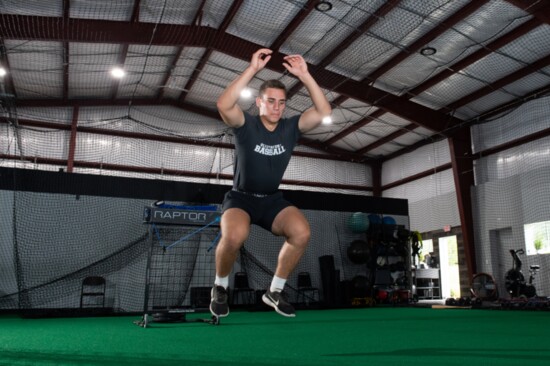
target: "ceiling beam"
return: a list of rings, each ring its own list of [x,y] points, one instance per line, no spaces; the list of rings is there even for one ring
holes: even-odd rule
[[[70,17],[70,0],[63,0],[62,7],[62,16],[64,21],[68,21]]]
[[[454,74],[478,61],[500,48],[526,34],[542,24],[538,19],[534,18],[515,28],[501,37],[481,48],[475,52],[452,65],[416,87],[408,91],[406,97],[409,99],[415,97],[424,91],[446,79]],[[385,112],[381,111],[384,113],[377,114],[374,118],[361,120],[350,127],[341,131],[330,140],[331,144],[364,126],[374,119],[382,116]],[[363,153],[369,151],[366,147],[358,150],[356,152],[362,151]],[[402,131],[402,135],[410,131]]]
[[[100,162],[82,161],[74,161],[74,167],[103,170],[119,171],[173,176],[182,177],[189,177],[213,179],[217,181],[222,180],[233,181],[233,174],[228,174],[213,172],[208,172],[186,171],[174,169],[124,165]],[[372,191],[372,187],[361,185],[344,184],[296,180],[283,179],[280,184],[336,189],[345,190],[368,191]],[[15,155],[4,154],[0,154],[0,159],[5,160],[24,161],[35,164],[40,164],[60,166],[67,165],[67,160],[62,159]]]
[[[523,68],[505,76],[500,79],[461,98],[446,106],[445,108],[454,110],[458,108],[481,98],[508,85],[540,70],[550,65],[550,55],[548,55]]]
[[[476,11],[489,0],[483,0],[481,1],[474,1],[469,3],[445,20],[435,28],[418,39],[384,64],[364,78],[362,82],[372,82],[403,61],[412,54],[416,52],[433,40]],[[362,127],[384,114],[385,111],[377,111],[375,117],[371,118],[365,118],[348,128],[341,131],[336,135],[331,138],[329,143],[333,143]],[[388,2],[379,9],[380,15],[388,12],[396,6],[399,2],[393,3]],[[320,65],[326,66],[329,63],[339,54],[346,48],[345,47],[341,49],[337,48],[338,52],[322,61]],[[369,23],[369,19],[362,25],[365,32],[379,18],[377,17]],[[408,118],[409,121],[414,123],[418,126],[423,126],[417,121]],[[413,98],[409,97],[410,98],[402,97],[408,99]]]
[[[362,154],[372,150],[392,141],[405,134],[412,131],[418,127],[415,123],[402,127],[398,130],[385,136],[370,144],[360,149],[355,151],[355,153]]]
[[[414,151],[423,146],[437,142],[442,140],[445,136],[437,135],[439,136],[434,136],[426,138],[404,148],[396,151],[390,154],[383,156],[381,159],[382,162],[388,161],[395,158],[410,152]]]
[[[139,23],[86,19],[73,20],[68,24],[64,24],[55,17],[36,17],[17,15],[1,15],[0,32],[8,38],[78,42],[138,44],[177,45],[213,48],[218,51],[243,60],[249,61],[252,54],[262,46],[227,33],[219,33],[216,29],[198,26]],[[447,125],[462,122],[456,118],[439,112],[376,88],[365,82],[359,82],[317,66],[308,64],[309,71],[316,79],[320,86],[346,96],[378,107],[435,132],[443,131]],[[283,73],[287,70],[282,65],[284,55],[275,51],[268,66],[276,72]],[[151,41],[151,35],[156,25],[155,37]],[[41,32],[34,32],[33,29],[41,29]],[[33,28],[27,25],[34,24]]]
[[[216,110],[212,110],[186,103],[180,104],[176,101],[171,99],[162,99],[160,102],[150,98],[135,98],[133,99],[123,98],[117,99],[69,99],[65,101],[58,99],[18,99],[15,103],[17,107],[74,107],[78,106],[83,107],[110,106],[150,106],[154,105],[171,106],[208,117],[214,119],[219,120],[220,118],[219,114]]]
[[[73,147],[69,152],[69,156],[74,156],[74,150],[77,132],[88,133],[125,138],[165,142],[207,147],[213,147],[227,149],[234,149],[235,145],[225,142],[209,141],[180,136],[169,136],[117,130],[115,129],[88,127],[78,125],[78,117],[79,107],[75,106],[71,124],[39,121],[30,119],[18,118],[19,126],[41,128],[45,128],[55,130],[71,131],[70,145]],[[360,156],[355,156],[348,151],[342,150],[340,152],[342,156],[338,156],[326,154],[320,154],[304,151],[294,150],[291,155],[296,156],[317,159],[339,161],[352,161],[352,158],[363,161],[366,160]],[[0,123],[11,123],[9,117],[0,117]],[[314,146],[314,141],[310,143]],[[309,147],[310,144],[306,141]]]
[[[360,26],[354,29],[350,35],[339,44],[318,63],[318,66],[322,68],[326,67],[346,49],[377,22],[399,4],[402,0],[394,0],[392,1],[387,1],[364,21]],[[300,90],[302,86],[301,83],[297,83],[287,93],[290,98]]]
[[[164,98],[164,93],[171,77],[184,50],[184,46],[179,46],[174,57],[171,62],[171,64],[168,68],[168,70],[161,84],[161,86],[157,95],[157,100],[159,101]],[[198,26],[200,26],[202,21],[203,10],[206,0],[202,0],[200,5],[191,24]]]
[[[484,112],[475,118],[465,122],[465,126],[470,126],[480,121],[487,120],[504,113],[509,110],[515,108],[519,107],[520,105],[543,96],[547,96],[550,95],[550,83],[544,86],[512,101],[507,102],[492,109],[490,111]]]
[[[194,69],[192,73],[184,87],[178,99],[179,103],[184,103],[188,93],[199,78],[199,76],[205,66],[211,55],[214,49],[206,49],[204,53]]]
[[[348,99],[347,97],[340,95],[331,102],[333,105],[338,106],[339,106]]]
[[[165,75],[162,82],[161,82],[159,90],[156,96],[157,101],[159,101],[164,98],[164,93],[167,87],[169,81],[173,73],[177,66],[177,62],[178,62],[183,52],[184,48],[183,46],[179,46],[173,59],[172,58],[171,64],[168,68],[168,70]]]
[[[297,142],[301,145],[307,146],[332,155],[340,160],[343,160],[358,163],[364,163],[369,164],[375,161],[370,158],[333,146],[329,146],[321,142],[316,140],[311,140],[302,138]]]
[[[69,66],[70,62],[69,57],[69,42],[63,42],[63,75],[62,96],[63,100],[68,100],[69,96]]]
[[[484,157],[504,151],[512,148],[521,146],[540,139],[550,137],[550,128],[546,128],[546,129],[538,131],[529,135],[526,135],[514,140],[506,142],[502,144],[477,152],[473,155],[475,159],[480,159]]]
[[[183,89],[179,97],[179,103],[184,103],[186,97],[193,86],[198,79],[201,72],[204,67],[207,63],[213,51],[213,48],[208,48],[203,55],[194,70]],[[238,11],[242,4],[243,0],[235,0],[232,4],[227,13],[218,30],[219,33],[224,33],[227,29],[231,23]]]
[[[17,99],[16,91],[11,73],[11,70],[9,61],[6,47],[5,46],[4,39],[0,37],[0,67],[4,68],[7,74],[0,81],[0,95],[2,94],[13,95],[14,98]],[[4,98],[4,96],[1,97]]]
[[[60,99],[25,99],[16,101],[16,106],[20,108],[29,107],[63,107],[70,106],[74,108],[83,107],[122,106],[132,105],[137,106],[164,105],[176,107],[199,115],[221,121],[218,111],[206,109],[192,104],[185,103],[181,104],[176,101],[164,98],[161,102],[146,98],[141,99],[71,99],[64,101]],[[342,149],[332,146],[327,146],[318,141],[301,138],[297,143],[316,149],[325,153],[323,159],[343,161],[348,161],[358,163],[368,163],[373,160],[364,156]],[[297,156],[306,156],[319,158],[323,155],[317,154],[308,155],[309,153],[302,153],[298,152]]]
[[[191,24],[198,26],[202,26],[202,22],[203,10],[207,0],[202,0],[201,3],[198,8],[196,15]]]
[[[410,124],[402,129],[382,138],[371,144],[359,149],[353,153],[333,147],[324,146],[320,143],[306,140],[302,141],[302,144],[345,158],[344,160],[359,162],[365,162],[370,160],[360,156],[371,150],[391,141],[415,128],[415,124]],[[79,100],[81,99],[63,101],[59,100],[39,100],[18,100],[17,105],[21,107],[44,107],[65,106],[69,105],[74,107],[83,106],[114,105],[151,105],[152,101],[148,99],[133,100],[129,99],[107,100]],[[532,64],[505,77],[488,86],[473,93],[480,97],[530,74],[544,67],[550,65],[550,56],[546,56]],[[180,105],[174,101],[168,100],[164,100],[161,104],[166,105],[170,105],[215,119],[219,119],[218,112],[187,104]],[[388,160],[433,142],[432,140],[422,140],[416,144],[388,155],[384,160]],[[457,108],[466,103],[472,99],[471,95],[463,98],[451,104],[450,107]],[[524,102],[527,97],[522,97],[519,101]],[[548,88],[543,88],[541,92],[547,91]],[[503,107],[497,107],[497,111]]]
[[[376,23],[379,19],[383,17],[399,4],[402,0],[395,0],[391,1],[387,1],[371,15],[342,42],[339,44],[327,55],[318,63],[319,68],[323,68],[327,66],[347,48]],[[296,83],[287,93],[288,97],[290,98],[298,92],[302,87],[302,83]],[[348,97],[343,97],[343,99],[340,103],[344,101]]]
[[[501,37],[478,49],[478,50],[450,66],[436,75],[414,88],[407,92],[411,98],[417,96],[424,91],[437,84],[478,61],[513,41],[528,33],[543,24],[537,19],[532,19],[515,28]]]
[[[308,0],[308,2],[301,8],[297,14],[292,20],[285,28],[285,29],[276,39],[269,47],[269,49],[274,50],[278,50],[284,43],[288,38],[296,29],[311,12],[319,1],[320,0]]]
[[[139,22],[140,6],[140,4],[141,0],[134,0],[134,4],[131,17],[130,20],[131,23]]]
[[[123,44],[121,50],[120,48],[119,54],[117,60],[117,66],[124,70],[124,65],[128,54],[129,44]],[[132,24],[139,22],[140,4],[140,0],[134,0],[133,10],[129,22]],[[115,78],[112,83],[110,95],[111,99],[115,99],[120,85],[121,79],[117,79]]]
[[[483,113],[475,118],[465,122],[461,127],[466,128],[482,121],[490,119],[502,114],[511,109],[516,108],[525,103],[531,100],[536,99],[542,96],[550,95],[550,84],[547,85],[514,100],[503,104]],[[381,161],[387,161],[402,155],[413,151],[421,147],[442,140],[441,136],[435,136],[421,141],[383,157]]]
[[[208,39],[215,38],[217,32],[215,28],[192,25],[157,24],[151,23],[117,21],[96,19],[70,18],[70,22],[64,22],[62,17],[44,17],[10,14],[0,14],[0,33],[6,39],[24,39],[60,42],[64,41],[90,43],[108,43],[131,44],[167,46],[181,45],[198,46],[203,46],[208,43]],[[152,41],[151,34],[156,34]]]
[[[542,130],[496,146],[485,149],[472,154],[472,158],[475,160],[479,159],[516,147],[518,147],[537,140],[550,137],[550,128]],[[440,166],[425,171],[385,185],[381,189],[386,190],[407,183],[414,181],[421,178],[426,177],[439,172],[450,169],[453,163],[449,162]]]
[[[401,0],[394,0],[392,1],[387,1],[381,6],[372,14],[358,27],[341,43],[328,54],[320,63],[320,67],[325,67],[328,65],[361,36],[369,30],[373,26],[382,18],[388,14],[393,9],[398,6]]]
[[[384,110],[379,109],[363,118],[351,126],[347,128],[343,129],[325,142],[330,145],[361,128],[386,113]]]
[[[124,65],[127,57],[129,46],[129,44],[122,44],[117,57],[117,61],[116,66],[121,67],[119,68],[124,69]],[[121,80],[122,79],[114,78],[111,85],[110,97],[111,99],[115,99],[117,95]]]
[[[530,13],[541,21],[545,23],[550,24],[550,2],[546,0],[539,1],[527,0],[506,0],[506,1],[523,10]]]
[[[487,0],[477,0],[469,2],[469,3],[440,23],[433,29],[402,50],[395,56],[389,60],[366,77],[365,80],[374,81],[413,54],[450,29],[464,19],[472,14],[489,1]]]
[[[427,177],[440,172],[448,170],[452,168],[452,164],[453,163],[449,162],[424,171],[407,177],[387,184],[382,187],[382,191],[396,187],[405,184]]]
[[[69,62],[70,64],[69,55],[69,42],[65,41],[62,42],[63,52],[63,75],[62,96],[63,100],[67,100],[69,97]],[[70,18],[70,0],[63,0],[62,8],[63,18],[63,22],[69,22]]]
[[[218,28],[218,33],[222,33],[226,31],[229,26],[238,12],[243,2],[243,0],[234,0],[221,24]]]
[[[269,49],[274,51],[278,51],[288,38],[304,20],[311,12],[315,7],[319,0],[309,0],[296,15],[281,34],[277,38],[269,47]],[[293,95],[299,92],[302,87],[302,83],[297,83],[286,92],[287,99],[291,99]]]

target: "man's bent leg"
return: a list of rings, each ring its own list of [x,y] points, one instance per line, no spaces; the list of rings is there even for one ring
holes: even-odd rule
[[[283,278],[285,283],[304,253],[310,237],[310,229],[309,224],[303,214],[295,206],[289,206],[282,210],[276,217],[272,226],[272,230],[275,235],[285,236],[286,240],[279,254],[274,283],[280,281],[275,281]],[[265,303],[273,308],[280,314],[289,317],[295,316],[294,308],[286,300],[282,294],[283,286],[279,286],[282,288],[270,288],[262,298]]]
[[[230,208],[223,213],[220,225],[221,227],[221,237],[216,249],[216,278],[226,278],[230,274],[239,251],[249,234],[250,228],[250,217],[244,210],[237,208]],[[229,313],[227,287],[215,284],[211,292],[211,299],[210,310],[213,315],[220,317],[227,316]]]
[[[308,221],[299,209],[293,206],[289,206],[280,212],[276,217],[272,226],[272,231],[275,235],[284,236],[286,240],[279,254],[277,267],[275,275],[281,278],[287,279],[297,265],[305,251],[310,238],[310,227]]]
[[[222,216],[220,225],[221,233],[221,237],[216,249],[216,274],[221,277],[229,276],[240,249],[248,237],[250,230],[250,217],[244,210],[237,208],[230,208],[225,211]]]

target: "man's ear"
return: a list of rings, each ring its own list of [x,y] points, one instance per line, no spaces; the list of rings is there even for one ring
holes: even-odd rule
[[[256,97],[256,105],[259,109],[261,107],[262,99],[260,97]]]

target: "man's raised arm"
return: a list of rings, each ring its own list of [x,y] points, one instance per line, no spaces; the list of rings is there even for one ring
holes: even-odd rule
[[[322,121],[324,117],[328,117],[331,115],[332,111],[330,104],[319,86],[309,72],[305,61],[301,55],[289,55],[283,59],[287,62],[283,64],[288,71],[299,79],[305,86],[309,93],[313,103],[313,107],[305,111],[300,118],[299,123],[299,128],[301,132],[306,132],[318,126]]]
[[[249,83],[257,72],[264,68],[267,63],[271,58],[272,51],[268,49],[260,49],[253,54],[250,64],[239,77],[236,78],[223,92],[218,99],[217,104],[217,108],[224,122],[231,127],[241,127],[244,123],[244,116],[243,112],[237,103],[241,92]]]

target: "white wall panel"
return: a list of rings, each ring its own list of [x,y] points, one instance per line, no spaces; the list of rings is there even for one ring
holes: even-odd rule
[[[484,157],[474,161],[474,169],[476,185],[478,185],[521,174],[534,170],[542,169],[550,166],[550,137],[546,137],[526,144]]]
[[[550,97],[544,97],[532,101],[521,105],[521,106],[498,119],[473,126],[472,129],[473,152],[478,152],[519,138],[542,130],[550,127]]]
[[[446,225],[456,226],[460,225],[460,218],[459,214],[452,171],[450,169],[439,173],[388,189],[383,192],[383,197],[388,198],[399,198],[408,200],[411,229],[422,232],[437,230],[441,229]]]
[[[382,169],[382,185],[386,185],[393,182],[398,181],[403,179],[447,163],[451,161],[448,143],[446,139],[441,141],[428,145],[422,147],[410,153],[399,156],[384,163]]]

